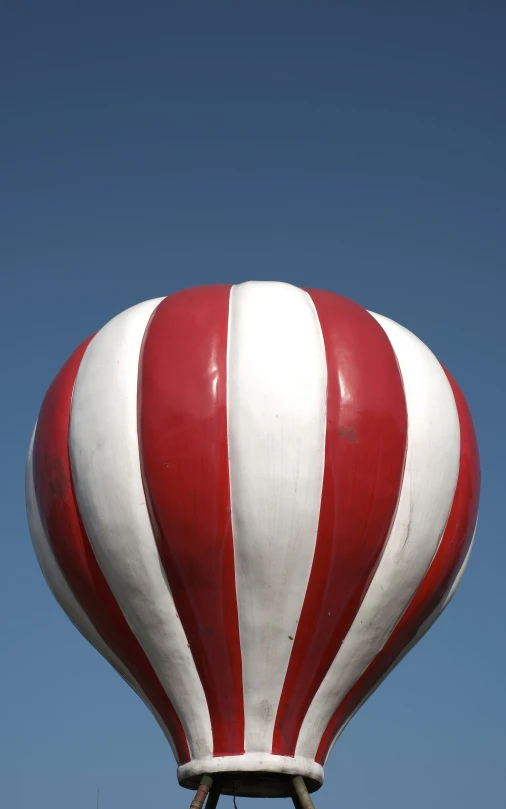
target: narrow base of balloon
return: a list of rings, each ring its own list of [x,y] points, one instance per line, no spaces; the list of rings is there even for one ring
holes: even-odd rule
[[[210,757],[191,761],[179,767],[177,773],[179,785],[193,790],[198,788],[202,775],[207,774],[219,780],[220,790],[223,794],[247,797],[291,797],[293,792],[292,778],[297,775],[302,776],[309,792],[314,792],[322,786],[324,778],[323,768],[313,760],[300,756],[292,757],[263,753],[247,753],[237,756]]]

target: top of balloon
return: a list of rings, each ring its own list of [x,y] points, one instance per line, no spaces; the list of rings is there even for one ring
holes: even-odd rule
[[[479,488],[479,462],[472,421],[461,390],[428,348],[405,328],[336,294],[271,281],[192,288],[139,304],[118,315],[74,352],[53,382],[44,400],[30,449],[27,472],[27,501],[32,540],[44,575],[57,600],[85,637],[102,653],[151,709],[173,749],[182,786],[200,789],[196,807],[212,784],[210,808],[219,794],[291,796],[301,804],[322,784],[325,759],[348,721],[388,673],[437,619],[453,594],[467,562],[476,523]]]

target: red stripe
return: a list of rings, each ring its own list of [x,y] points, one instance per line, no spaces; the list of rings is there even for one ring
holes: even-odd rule
[[[360,606],[376,568],[394,516],[402,479],[407,435],[407,412],[402,380],[391,344],[382,328],[364,309],[351,301],[329,292],[310,290],[322,328],[328,369],[326,446],[322,498],[315,554],[305,599],[277,714],[273,742],[273,753],[293,756],[302,722],[312,700],[339,649]]]
[[[140,645],[130,629],[99,567],[81,521],[73,487],[68,448],[68,439],[72,394],[76,376],[85,350],[91,339],[89,338],[75,351],[54,380],[45,397],[39,416],[34,445],[34,481],[38,505],[45,531],[58,564],[74,596],[104,641],[131,673],[161,717],[171,735],[181,763],[187,762],[190,758],[188,746],[182,726],[175,711]]]
[[[141,362],[139,424],[146,495],[160,555],[178,613],[182,622],[208,702],[213,732],[214,756],[244,753],[244,718],[241,659],[236,597],[229,480],[226,397],[227,344],[230,286],[217,285],[184,290],[165,299],[156,310],[146,333]]]
[[[464,396],[455,382],[447,372],[456,402],[460,424],[461,442],[459,475],[454,499],[445,531],[437,552],[418,590],[385,646],[347,695],[333,716],[323,736],[315,759],[323,764],[338,732],[349,717],[413,639],[420,628],[442,601],[450,588],[465,558],[471,542],[477,518],[480,483],[479,455],[471,416]]]

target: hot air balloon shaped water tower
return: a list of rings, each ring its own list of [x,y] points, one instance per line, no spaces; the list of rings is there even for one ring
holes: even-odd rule
[[[334,293],[275,282],[251,282],[191,288],[128,308],[77,348],[51,384],[42,405],[29,452],[26,481],[29,524],[35,551],[50,590],[78,629],[132,687],[155,716],[175,755],[179,784],[197,791],[192,807],[213,809],[221,793],[240,796],[291,797],[297,807],[313,806],[309,795],[323,784],[325,760],[344,727],[372,692],[437,619],[452,597],[466,566],[476,525],[479,491],[479,459],[471,417],[461,390],[428,348],[407,329]]]

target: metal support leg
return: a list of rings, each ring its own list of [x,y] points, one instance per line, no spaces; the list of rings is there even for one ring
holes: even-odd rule
[[[215,780],[211,788],[205,805],[205,809],[216,809],[220,795],[221,795],[221,789],[218,782]]]
[[[195,796],[190,806],[190,809],[202,809],[203,805],[208,794],[213,784],[213,778],[208,775],[203,775],[199,786]]]
[[[296,791],[293,791],[292,796],[292,800],[294,805],[294,809],[302,809],[302,807],[298,798],[295,792]]]
[[[302,776],[293,776],[292,781],[294,791],[293,802],[296,809],[314,809],[314,805],[306,786]]]

